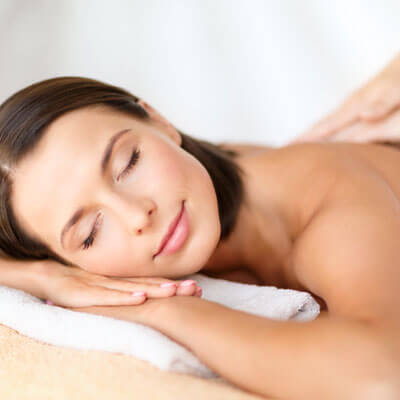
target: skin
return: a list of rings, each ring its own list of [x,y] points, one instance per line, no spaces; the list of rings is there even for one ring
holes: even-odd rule
[[[254,254],[250,251],[255,240],[260,241],[257,221],[269,206],[260,200],[255,177],[254,160],[243,155],[238,161],[248,174],[249,178],[245,180],[245,190],[250,200],[250,207],[242,207],[236,228],[229,242],[217,248],[220,235],[220,227],[216,194],[209,175],[201,163],[181,148],[181,137],[175,128],[163,117],[145,102],[140,102],[152,116],[148,122],[120,113],[101,105],[77,110],[63,115],[49,126],[36,148],[21,161],[14,172],[14,188],[11,203],[19,222],[28,233],[45,243],[54,251],[73,264],[90,272],[109,276],[128,277],[156,277],[175,278],[198,272],[213,273],[231,269],[235,265],[246,266],[251,264]],[[183,199],[190,221],[190,234],[183,247],[176,253],[153,258],[170,223],[180,210]],[[108,140],[114,133],[128,128],[133,130],[117,143],[111,158],[110,168],[103,178],[99,173],[101,156]],[[86,206],[88,210],[75,227],[71,228],[65,237],[64,248],[60,242],[60,232],[67,221],[80,206]],[[117,183],[114,178],[126,167],[134,147],[142,151],[137,162],[126,176]],[[101,225],[92,246],[85,250],[82,245],[91,230],[100,211],[102,216]],[[281,208],[285,213],[286,202],[280,201]],[[248,241],[243,242],[243,233]]]
[[[242,207],[236,228],[229,241],[217,247],[220,231],[215,193],[207,172],[179,147],[180,140],[175,129],[147,105],[152,112],[152,122],[146,123],[100,108],[85,109],[65,115],[51,125],[42,142],[17,168],[12,203],[21,222],[63,256],[88,271],[117,276],[153,276],[176,277],[200,271],[221,276],[235,269],[247,270],[264,284],[310,291],[328,306],[320,317],[308,324],[289,324],[241,313],[192,296],[152,299],[139,306],[81,308],[80,310],[143,323],[161,331],[189,348],[216,371],[237,385],[265,396],[272,394],[277,398],[320,398],[330,392],[332,398],[351,398],[363,388],[374,390],[376,382],[398,397],[399,391],[400,349],[398,343],[400,323],[396,306],[399,279],[398,258],[400,180],[400,154],[397,150],[377,145],[304,143],[242,154],[238,161],[246,173],[245,188],[250,207]],[[99,180],[99,158],[107,140],[115,131],[135,126],[144,158],[120,186],[113,186],[113,180]],[[90,250],[61,250],[57,241],[63,224],[81,203],[103,209],[107,231],[99,233],[98,243]],[[184,198],[187,203],[191,224],[191,234],[181,251],[152,263],[150,262],[164,231]],[[119,150],[115,167],[119,172],[131,154],[128,150],[135,142],[130,138]],[[326,379],[325,371],[335,371],[331,379]],[[51,210],[45,203],[53,193]],[[251,354],[252,367],[245,363]],[[133,252],[137,258],[133,262],[130,256]],[[270,362],[265,366],[266,352]],[[243,342],[243,337],[253,338]]]
[[[399,109],[400,105],[400,53],[398,53],[384,69],[380,71],[368,82],[349,96],[338,108],[328,115],[323,118],[304,133],[296,137],[292,143],[305,141],[322,140],[332,141],[337,140],[357,141],[366,142],[374,140],[399,140],[398,129],[391,129],[391,123],[376,123],[388,118],[394,111]]]
[[[14,189],[11,202],[20,223],[30,234],[37,237],[65,259],[91,273],[119,277],[152,277],[177,278],[200,271],[209,276],[240,282],[262,284],[311,292],[323,310],[327,309],[326,302],[312,286],[304,284],[311,279],[300,279],[300,271],[293,268],[293,243],[307,224],[319,200],[329,188],[336,174],[335,162],[323,151],[324,147],[309,143],[278,148],[263,146],[225,144],[225,148],[237,150],[241,156],[236,160],[245,172],[244,182],[248,205],[241,207],[235,228],[228,241],[219,243],[220,228],[215,191],[207,171],[196,159],[180,148],[181,137],[171,123],[145,102],[141,104],[152,117],[146,122],[102,106],[87,107],[61,116],[50,125],[35,150],[21,161],[14,173]],[[178,212],[182,199],[190,217],[190,233],[187,241],[179,251],[168,256],[153,257],[170,222]],[[115,133],[128,128],[133,130],[118,142],[111,157],[110,168],[104,178],[99,175],[100,159],[108,139]],[[65,248],[60,245],[60,233],[68,218],[82,205],[88,206],[88,211],[65,237]],[[118,183],[114,179],[126,166],[133,149],[141,150],[140,158],[127,175]],[[82,245],[90,232],[100,211],[104,217],[92,246],[85,250]],[[297,168],[296,159],[301,159],[301,168]],[[385,152],[376,163],[386,158]],[[50,197],[52,206],[47,205]]]
[[[220,232],[218,221],[217,201],[210,177],[198,161],[180,148],[180,136],[167,124],[161,124],[157,118],[147,123],[133,117],[118,113],[103,106],[97,106],[70,112],[52,123],[35,151],[21,162],[15,173],[15,188],[12,204],[20,221],[26,230],[50,246],[53,250],[72,263],[90,272],[112,276],[152,276],[177,277],[198,271],[217,244]],[[192,233],[186,242],[183,252],[153,258],[169,225],[180,210],[183,199],[190,217]],[[116,143],[105,178],[100,176],[100,161],[108,139],[117,132],[128,128],[132,130]],[[88,206],[88,211],[65,237],[65,248],[60,244],[60,233],[66,222],[80,206]],[[97,235],[91,247],[84,249],[80,246],[88,236],[100,211],[103,216]],[[141,151],[140,158],[128,174],[117,182],[115,178],[126,167],[134,147]]]
[[[288,225],[283,225],[284,231],[294,235],[289,254],[280,259],[284,278],[290,278],[315,296],[319,295],[327,306],[314,321],[299,324],[289,321],[275,321],[245,313],[200,298],[174,296],[167,299],[152,299],[141,306],[72,308],[73,310],[103,315],[151,326],[188,348],[217,373],[239,387],[268,399],[344,399],[363,398],[395,400],[400,397],[400,348],[398,338],[400,331],[400,320],[397,305],[400,275],[398,266],[400,226],[399,212],[400,184],[398,173],[400,166],[400,153],[395,149],[382,145],[336,144],[313,144],[298,145],[256,154],[263,171],[276,166],[273,174],[265,174],[259,187],[268,187],[270,199],[277,192],[288,189],[269,182],[279,166],[281,180],[296,192],[286,194],[297,206],[294,213],[298,222],[298,230],[288,231]],[[270,265],[265,257],[252,266],[252,271],[261,275],[271,271],[261,266]],[[264,220],[265,230],[259,232],[265,235],[269,229]],[[291,176],[291,181],[284,180],[285,176]],[[255,254],[259,243],[254,242]]]

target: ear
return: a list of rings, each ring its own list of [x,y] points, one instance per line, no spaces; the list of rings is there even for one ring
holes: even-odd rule
[[[140,106],[146,110],[150,117],[150,119],[163,127],[166,134],[180,146],[182,141],[181,136],[174,126],[163,116],[156,110],[143,100],[139,99],[137,102]]]

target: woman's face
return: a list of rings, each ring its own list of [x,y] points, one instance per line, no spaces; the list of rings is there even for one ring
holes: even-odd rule
[[[199,161],[180,147],[181,137],[172,125],[145,103],[141,105],[150,113],[151,119],[146,121],[118,112],[102,105],[83,108],[65,114],[50,124],[36,148],[21,161],[15,171],[11,204],[19,223],[30,234],[40,240],[69,262],[88,271],[104,275],[125,277],[156,276],[174,278],[198,272],[215,250],[220,236],[220,225],[216,193],[209,174]],[[189,218],[189,235],[181,248],[173,254],[161,254],[153,259],[170,224],[180,211],[183,199]],[[123,130],[116,140],[103,174],[101,169],[104,152],[111,138]],[[82,212],[61,239],[64,227],[77,210],[82,208]],[[136,151],[140,152],[136,163],[126,170],[132,155]],[[88,238],[95,226],[97,231],[91,245]]]

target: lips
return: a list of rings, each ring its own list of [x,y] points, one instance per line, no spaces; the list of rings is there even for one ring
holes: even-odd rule
[[[159,254],[163,249],[165,245],[168,241],[174,232],[175,229],[181,217],[184,210],[184,202],[183,200],[182,205],[180,211],[178,214],[170,224],[166,234],[164,236],[157,252],[153,257],[153,258]]]

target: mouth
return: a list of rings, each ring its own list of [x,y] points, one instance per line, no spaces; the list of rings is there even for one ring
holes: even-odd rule
[[[189,222],[188,215],[185,208],[184,201],[183,202],[180,211],[170,224],[167,231],[162,240],[157,253],[153,256],[153,260],[157,256],[161,254],[167,255],[175,252],[182,246],[186,239],[188,235],[189,231]]]

